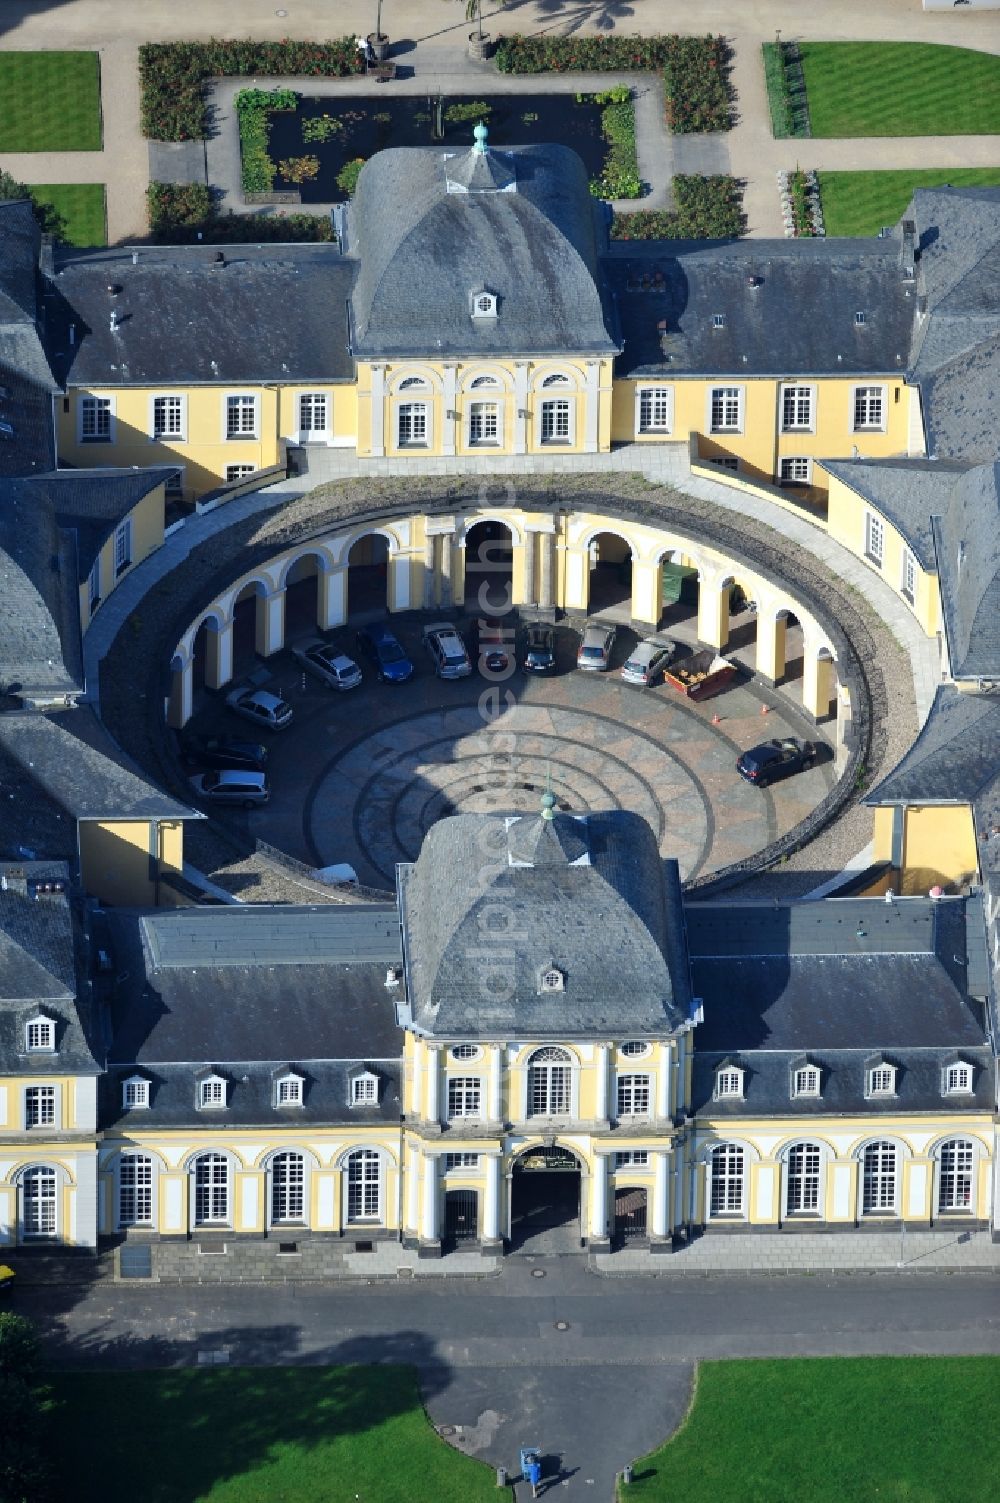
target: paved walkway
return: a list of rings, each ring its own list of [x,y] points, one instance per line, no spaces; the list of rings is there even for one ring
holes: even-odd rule
[[[31,0],[5,0],[0,16],[0,44],[9,49],[99,48],[102,63],[103,153],[10,154],[0,164],[22,180],[39,183],[94,181],[106,183],[109,241],[122,243],[146,233],[144,193],[149,173],[148,144],[139,132],[138,45],[143,42],[239,35],[263,39],[310,38],[371,30],[372,0],[343,0],[333,12],[327,0],[301,0],[285,9],[268,0],[243,0],[236,18],[229,0],[202,0],[195,12],[170,0],[146,0],[132,7],[115,0],[71,0],[54,8]],[[953,165],[952,148],[934,139],[929,153],[918,137],[884,151],[882,142],[775,142],[771,137],[759,46],[780,28],[789,37],[787,0],[758,0],[750,12],[736,0],[706,0],[696,14],[676,0],[522,0],[516,0],[494,20],[487,0],[484,20],[495,32],[562,33],[593,30],[648,34],[672,30],[723,33],[735,47],[733,79],[738,96],[739,126],[725,138],[675,138],[676,170],[722,171],[721,154],[727,152],[733,173],[748,180],[747,209],[751,235],[782,234],[774,174],[780,169],[822,167],[840,161],[861,167]],[[798,36],[825,39],[912,39],[1000,51],[1000,29],[994,12],[922,12],[913,0],[843,0],[834,8],[822,0],[802,0],[794,12]],[[442,66],[467,85],[488,75],[495,90],[501,82],[494,69],[465,60],[468,26],[457,3],[446,7],[438,0],[409,0],[396,17],[390,5],[384,18],[400,63],[417,71],[421,90]],[[1000,138],[962,137],[956,149],[962,165],[1000,164]],[[640,166],[657,191],[661,168],[644,158]],[[440,60],[444,52],[452,53],[454,65]],[[827,159],[827,146],[843,150]],[[654,195],[646,205],[661,206]]]
[[[651,1256],[643,1250],[624,1250],[591,1258],[596,1272],[612,1278],[639,1274],[773,1274],[838,1272],[842,1273],[976,1271],[1000,1272],[1000,1244],[993,1244],[987,1231],[956,1233],[946,1229],[914,1232],[770,1233],[701,1236],[673,1255]]]

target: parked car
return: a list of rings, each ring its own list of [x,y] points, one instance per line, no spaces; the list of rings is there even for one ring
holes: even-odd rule
[[[320,639],[311,639],[293,647],[292,655],[301,666],[332,689],[343,691],[359,686],[362,681],[362,673],[356,662],[335,646]]]
[[[500,674],[506,671],[510,662],[510,654],[508,647],[513,635],[511,629],[503,626],[502,622],[486,620],[480,623],[478,642],[479,646],[478,654],[480,669],[490,673]]]
[[[286,728],[293,720],[293,711],[290,705],[279,697],[266,691],[244,688],[236,689],[226,696],[226,703],[235,712],[265,728],[274,730]]]
[[[591,623],[586,626],[577,655],[577,668],[593,671],[605,671],[609,668],[611,655],[616,635],[616,627],[598,623]]]
[[[533,673],[547,673],[555,668],[555,636],[553,627],[544,623],[532,623],[527,628],[524,647],[523,666],[525,671]]]
[[[672,662],[677,653],[677,643],[668,638],[659,636],[649,636],[638,643],[621,670],[621,677],[625,682],[646,686],[655,684],[668,664]]]
[[[736,678],[738,670],[735,663],[721,656],[712,648],[700,650],[684,658],[675,660],[663,669],[665,680],[694,701],[703,700],[720,692]]]
[[[413,676],[414,666],[403,650],[397,638],[384,622],[361,629],[357,634],[356,640],[358,648],[369,660],[375,668],[379,682],[401,683]]]
[[[473,671],[463,639],[450,623],[434,623],[423,628],[422,638],[433,663],[437,676],[442,679],[455,679],[467,676]]]
[[[767,741],[746,751],[737,759],[736,768],[743,778],[759,787],[763,787],[770,783],[812,767],[816,760],[816,748],[813,743],[795,738],[784,738]]]
[[[182,738],[179,750],[180,759],[187,765],[208,768],[246,769],[263,772],[268,756],[268,748],[261,743],[238,738],[199,736],[193,736]]]
[[[223,769],[207,771],[193,778],[192,783],[197,793],[210,802],[236,804],[248,809],[267,803],[271,794],[266,773],[248,770]]]

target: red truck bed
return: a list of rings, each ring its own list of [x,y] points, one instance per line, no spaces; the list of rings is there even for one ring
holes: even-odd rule
[[[736,676],[737,668],[733,662],[719,655],[712,649],[706,649],[672,663],[665,669],[664,676],[666,680],[692,700],[700,700],[710,697],[724,689]]]

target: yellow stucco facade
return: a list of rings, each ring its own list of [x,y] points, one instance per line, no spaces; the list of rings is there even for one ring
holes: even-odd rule
[[[831,475],[828,479],[827,529],[832,537],[861,559],[895,591],[916,617],[927,636],[934,637],[941,629],[940,591],[936,572],[922,566],[899,529],[872,503],[860,495],[838,477]]]
[[[99,606],[111,595],[129,571],[163,544],[164,536],[165,506],[164,486],[160,484],[152,489],[121,521],[99,550],[88,579],[79,584],[81,628],[85,633]],[[116,549],[125,555],[116,561]]]
[[[979,868],[977,844],[972,809],[967,803],[881,806],[874,809],[873,860],[891,863],[895,873],[889,880],[902,895],[925,895],[934,885],[949,890],[959,890],[978,879]]]
[[[160,878],[167,873],[181,873],[183,866],[183,823],[179,820],[138,819],[87,819],[79,821],[78,828],[81,879],[87,893],[102,902],[120,906],[155,906],[161,901]]]

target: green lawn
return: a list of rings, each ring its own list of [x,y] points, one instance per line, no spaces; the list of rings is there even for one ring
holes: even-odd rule
[[[107,242],[104,184],[46,184],[31,186],[32,197],[38,204],[50,206],[60,218],[64,226],[59,237],[66,244],[82,247],[104,246]]]
[[[101,150],[102,142],[99,57],[97,52],[30,52],[0,51],[0,152],[83,150]]]
[[[799,44],[805,75],[812,136],[825,137],[991,134],[1000,132],[1000,56],[955,47],[913,43],[808,43]]]
[[[53,1374],[53,1453],[60,1469],[55,1496],[84,1503],[166,1503],[318,1503],[436,1503],[498,1503],[493,1470],[453,1450],[435,1434],[422,1408],[412,1368],[395,1366],[322,1368],[186,1369],[158,1372]]]
[[[1000,1472],[1000,1434],[994,1421],[1000,1382],[1000,1357],[936,1358],[931,1357],[762,1360],[703,1363],[699,1368],[695,1402],[685,1423],[673,1440],[635,1465],[635,1485],[619,1492],[624,1503],[785,1503],[995,1503]]]
[[[950,168],[899,171],[843,172],[819,172],[819,178],[825,226],[828,236],[868,236],[877,234],[880,227],[895,224],[907,207],[914,189],[949,184],[955,187],[1000,186],[1000,167],[970,169]]]

